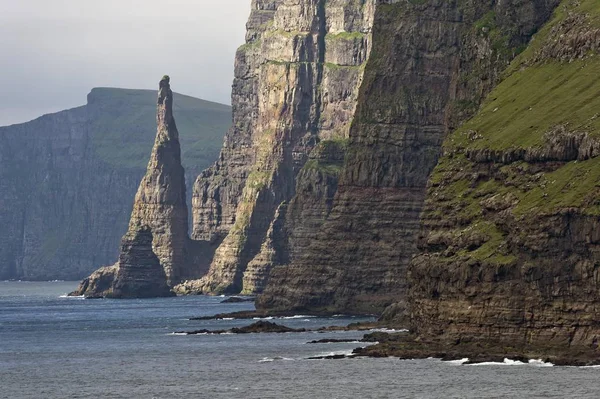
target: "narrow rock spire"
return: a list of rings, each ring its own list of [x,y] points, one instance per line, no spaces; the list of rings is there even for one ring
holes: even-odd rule
[[[173,101],[173,94],[170,85],[170,78],[168,75],[164,75],[159,84],[157,115],[157,127],[165,126],[176,136],[175,139],[178,139],[178,132],[176,127],[172,109]]]
[[[153,297],[173,295],[169,288],[179,282],[187,267],[188,223],[188,216],[184,170],[181,163],[181,154],[179,135],[173,115],[173,93],[170,87],[170,78],[166,75],[160,80],[157,105],[157,134],[145,175],[140,184],[135,199],[128,230],[123,239],[118,263],[111,268],[105,268],[103,273],[96,273],[86,280],[74,294],[90,296],[135,297]],[[114,275],[111,286],[107,287],[106,281],[108,272]],[[104,284],[95,284],[95,275],[102,276]]]
[[[169,286],[177,283],[185,266],[186,260],[186,243],[188,239],[188,212],[186,202],[186,192],[184,170],[181,164],[181,152],[179,140],[179,135],[173,115],[173,95],[170,85],[170,78],[166,75],[160,80],[157,107],[157,133],[155,142],[145,175],[139,187],[135,200],[129,227],[129,232],[139,230],[145,226],[149,227],[153,235],[153,250],[164,269]]]

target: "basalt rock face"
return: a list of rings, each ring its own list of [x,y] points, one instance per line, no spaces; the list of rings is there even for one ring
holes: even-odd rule
[[[150,228],[153,236],[152,248],[164,270],[169,285],[173,285],[178,282],[187,266],[188,222],[188,211],[186,203],[186,189],[184,171],[181,162],[181,152],[179,140],[179,136],[173,115],[173,96],[169,82],[169,77],[165,77],[160,83],[158,98],[157,123],[158,127],[155,143],[148,165],[147,172],[140,184],[134,203],[129,226],[129,232],[135,232],[141,229]]]
[[[252,261],[248,265],[244,273],[242,294],[250,295],[262,292],[267,284],[271,269],[275,266],[287,263],[289,254],[288,249],[288,239],[285,227],[285,216],[287,209],[287,203],[282,203],[278,208],[261,247],[260,251]]]
[[[449,137],[444,144],[444,153],[430,180],[418,243],[419,252],[412,261],[409,271],[410,290],[409,317],[413,330],[423,339],[446,343],[479,343],[481,352],[496,353],[507,347],[522,354],[552,354],[565,363],[577,364],[577,359],[591,359],[595,363],[600,362],[598,343],[600,339],[600,207],[600,161],[598,147],[600,136],[598,84],[596,79],[600,66],[596,37],[600,11],[595,1],[563,1],[554,17],[538,34],[530,46],[506,71],[504,80],[493,90],[477,115]]]
[[[191,263],[192,258],[189,253],[193,245],[188,235],[188,210],[186,204],[186,189],[184,171],[181,162],[181,152],[178,132],[173,115],[173,94],[170,87],[169,77],[165,76],[160,82],[157,110],[157,134],[148,165],[146,174],[140,184],[135,199],[128,230],[122,242],[119,261],[116,265],[115,277],[109,297],[147,297],[171,295],[170,287],[180,282],[183,276],[202,276],[206,271]],[[82,291],[73,294],[85,295]]]
[[[182,292],[227,293],[248,292],[255,293],[261,290],[275,259],[265,252],[276,251],[273,240],[283,215],[282,203],[291,201],[296,191],[298,174],[309,159],[309,155],[318,143],[346,139],[353,116],[359,88],[371,45],[370,36],[375,0],[357,2],[313,0],[254,0],[248,25],[247,42],[237,53],[232,101],[234,110],[234,126],[227,136],[219,161],[200,176],[194,187],[193,211],[194,215],[193,238],[218,244],[208,275],[199,281],[186,282],[182,287]]]
[[[516,1],[500,3],[428,1],[422,2],[383,2],[378,2],[374,17],[373,48],[367,65],[347,146],[347,154],[340,171],[330,211],[316,230],[304,235],[308,238],[289,264],[273,268],[266,291],[258,298],[257,308],[270,311],[303,310],[334,312],[381,313],[386,306],[402,299],[406,294],[406,269],[416,249],[416,237],[419,230],[419,216],[423,208],[428,178],[439,157],[442,141],[451,129],[474,112],[485,94],[491,90],[508,63],[548,17],[556,3],[552,1]]]
[[[107,88],[96,88],[90,92],[85,106],[44,116],[27,123],[0,128],[0,279],[47,280],[77,280],[89,275],[100,265],[114,263],[118,257],[120,239],[127,230],[135,194],[140,181],[144,175],[156,132],[156,91]],[[231,112],[230,107],[176,94],[177,112],[182,118],[179,125],[189,188],[201,171],[217,159],[223,136],[230,124]]]
[[[102,267],[92,273],[89,277],[82,280],[76,291],[70,294],[72,296],[83,296],[87,298],[104,298],[108,296],[112,293],[113,286],[118,266],[118,264]]]
[[[128,233],[123,237],[120,251],[120,255],[114,281],[112,285],[112,291],[105,296],[119,298],[129,298],[162,297],[175,295],[170,289],[167,283],[167,277],[165,270],[161,264],[159,259],[153,250],[153,234],[149,228],[142,228]]]

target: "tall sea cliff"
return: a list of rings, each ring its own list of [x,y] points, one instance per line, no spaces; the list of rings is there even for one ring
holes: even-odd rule
[[[498,81],[502,72],[551,14],[556,1],[517,1],[509,3],[452,2],[320,1],[255,1],[248,26],[247,43],[238,50],[233,97],[235,126],[228,135],[219,162],[199,178],[194,188],[194,238],[219,243],[208,275],[198,281],[187,281],[177,288],[181,293],[259,293],[258,308],[269,311],[357,312],[379,313],[406,293],[406,268],[416,250],[416,239],[428,178],[440,155],[442,142],[448,133],[476,111],[479,103]]]
[[[217,162],[199,175],[193,187],[191,240],[203,249],[187,260],[187,268],[208,268],[204,277],[167,281],[177,294],[257,294],[257,309],[264,313],[365,313],[382,315],[382,322],[409,327],[419,340],[458,347],[460,343],[484,342],[482,348],[500,356],[508,342],[514,354],[554,344],[563,351],[571,348],[596,357],[598,345],[598,200],[597,81],[600,8],[593,0],[419,1],[253,0],[245,44],[237,51],[232,99],[234,121]],[[394,353],[393,344],[387,344],[382,353]]]

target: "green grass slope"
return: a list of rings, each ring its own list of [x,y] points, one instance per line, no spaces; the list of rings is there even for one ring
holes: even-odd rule
[[[91,139],[93,148],[99,158],[116,167],[135,168],[145,168],[154,142],[156,129],[156,91],[107,88],[94,88],[88,96],[88,114],[91,126]],[[231,107],[175,93],[174,100],[174,114],[180,135],[183,163],[186,170],[199,171],[209,166],[217,159],[225,133],[231,124]]]
[[[456,132],[447,143],[450,147],[487,148],[491,149],[526,148],[542,145],[544,134],[554,127],[560,125],[569,126],[570,131],[584,131],[593,136],[600,136],[600,58],[592,48],[584,57],[569,57],[570,50],[582,43],[589,34],[597,30],[600,23],[600,2],[596,0],[565,0],[559,5],[552,19],[534,38],[530,45],[512,64],[505,73],[504,79],[487,98],[477,115]],[[479,140],[469,142],[467,133],[474,130],[480,136]],[[563,58],[548,57],[548,50],[554,48]],[[562,50],[559,38],[562,34],[567,37]]]
[[[478,183],[474,186],[463,179],[448,179],[458,171],[473,170],[474,166],[464,155],[470,152],[490,150],[499,153],[517,150],[541,150],[558,130],[575,135],[584,135],[600,140],[600,47],[600,2],[596,0],[564,0],[557,9],[552,19],[535,37],[531,44],[508,68],[502,81],[485,100],[478,114],[449,136],[444,145],[445,154],[430,179],[436,195],[451,198],[464,217],[469,218],[483,214],[479,202],[483,192],[514,195],[519,203],[512,209],[516,216],[528,213],[551,213],[563,208],[576,207],[588,214],[600,214],[600,201],[595,199],[600,183],[600,158],[558,163],[548,166],[544,172],[538,171],[526,162],[512,163],[501,168],[503,181],[497,179]],[[525,179],[530,173],[534,177]]]
[[[521,255],[513,243],[520,241],[520,230],[536,227],[539,222],[566,212],[573,212],[584,217],[600,216],[600,158],[594,155],[577,160],[573,157],[563,160],[544,156],[570,140],[559,137],[588,137],[588,141],[600,146],[600,42],[600,2],[596,0],[564,0],[556,10],[551,21],[538,32],[527,49],[516,58],[504,73],[503,80],[488,96],[475,116],[449,135],[444,144],[444,153],[430,178],[426,205],[422,218],[428,241],[432,243],[426,250],[436,254],[440,262],[463,262],[467,260],[499,265],[512,264]],[[539,225],[540,238],[548,233]],[[513,154],[531,154],[520,158]],[[438,250],[435,243],[445,243]],[[453,250],[443,252],[447,246]],[[536,241],[528,236],[527,241]]]

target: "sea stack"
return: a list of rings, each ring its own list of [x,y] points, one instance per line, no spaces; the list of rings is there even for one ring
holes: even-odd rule
[[[173,295],[170,288],[180,280],[187,262],[188,228],[188,217],[184,171],[181,162],[181,152],[178,132],[173,115],[173,94],[170,87],[170,77],[164,76],[160,81],[157,110],[157,134],[146,173],[139,186],[133,207],[128,230],[123,239],[118,263],[111,270],[114,274],[111,287],[93,284],[92,277],[86,279],[74,294],[87,296],[134,297],[156,297]],[[89,289],[96,286],[102,287],[102,293]]]
[[[128,234],[148,227],[153,235],[152,247],[164,270],[169,287],[178,282],[186,263],[186,246],[188,239],[188,212],[186,202],[186,192],[184,170],[181,161],[181,152],[178,132],[173,114],[173,94],[170,87],[170,80],[169,76],[164,76],[160,82],[158,97],[157,118],[157,133],[154,145],[148,165],[146,174],[140,184],[135,200],[129,226]]]
[[[165,272],[152,248],[153,234],[149,228],[145,227],[138,230],[128,232],[122,240],[117,272],[112,285],[112,291],[107,296],[113,298],[134,298],[157,297],[173,296],[174,294],[167,284],[167,280]]]

